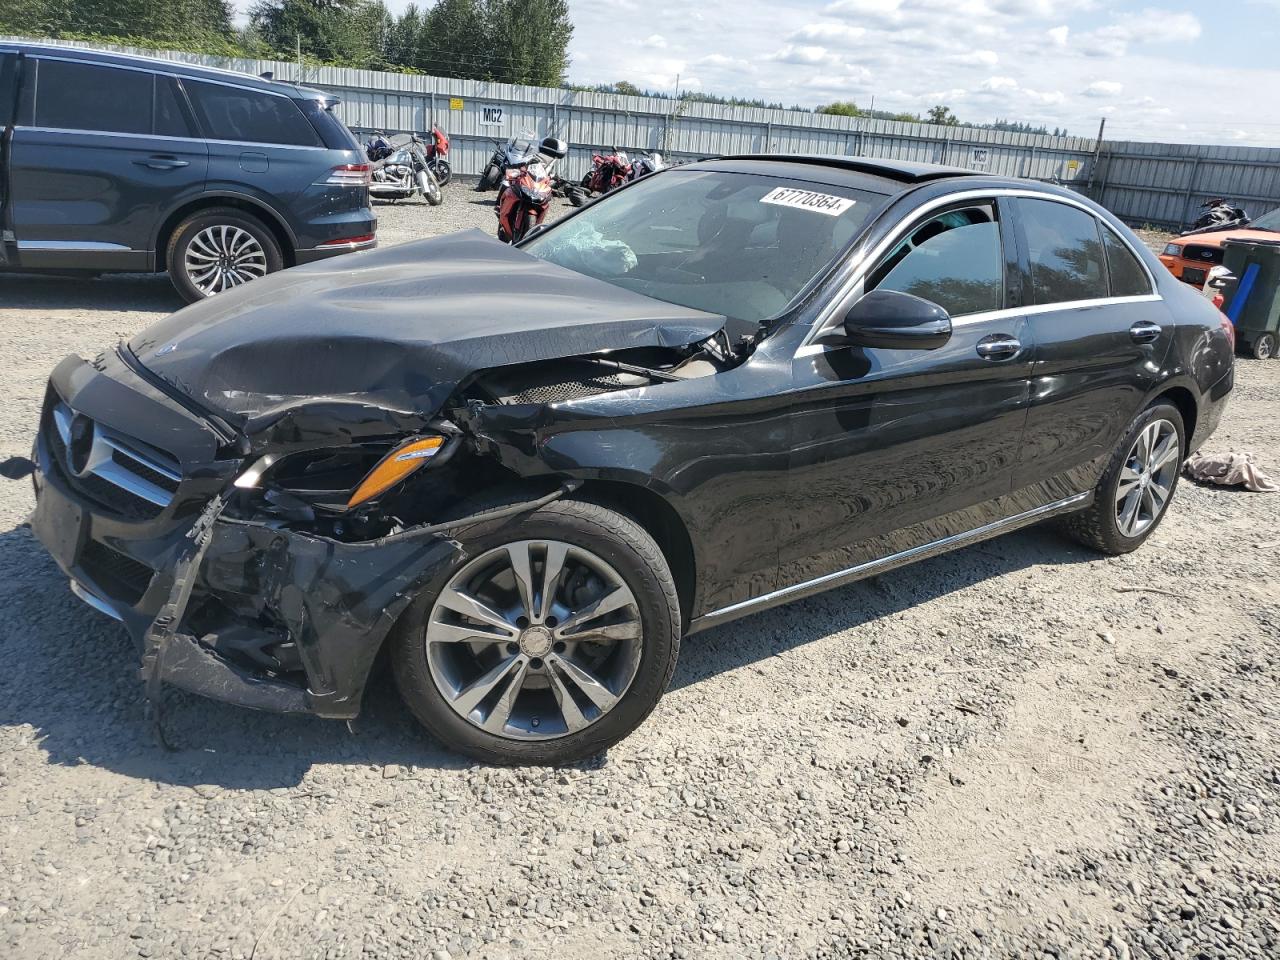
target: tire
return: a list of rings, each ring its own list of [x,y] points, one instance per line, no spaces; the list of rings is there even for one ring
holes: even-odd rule
[[[400,620],[389,638],[393,675],[404,702],[426,730],[447,747],[487,763],[510,765],[559,765],[594,756],[627,736],[651,713],[671,680],[679,651],[681,623],[675,586],[666,560],[654,540],[633,521],[597,504],[563,499],[512,519],[467,528],[454,534],[464,547],[461,560],[435,577]],[[487,633],[476,654],[475,620],[456,614],[458,581],[502,614],[506,635]],[[621,591],[625,604],[584,621],[616,635],[598,642],[571,640],[573,651],[559,638],[591,635],[592,629],[569,633],[570,621]],[[521,602],[509,556],[528,557],[529,601]],[[559,551],[552,605],[543,600],[541,578],[552,562],[552,547]],[[606,659],[588,665],[587,686],[570,685],[574,664],[601,651]],[[578,578],[588,563],[600,563],[598,580]],[[528,612],[520,629],[511,610]],[[517,643],[502,640],[514,629],[519,633]],[[562,611],[564,624],[548,614],[548,610]],[[481,681],[509,670],[484,688]],[[470,707],[480,688],[489,691]],[[459,681],[453,671],[466,667]],[[581,610],[572,606],[585,596]]]
[[[1254,359],[1262,360],[1271,359],[1277,357],[1277,333],[1266,332],[1258,336],[1251,345],[1251,354]]]
[[[284,268],[280,246],[271,231],[260,219],[235,208],[216,207],[199,211],[182,221],[174,230],[167,245],[165,262],[173,285],[187,303],[195,302]],[[236,257],[222,274],[199,271],[199,267],[208,263],[210,271],[217,268],[212,257],[219,253]]]
[[[582,207],[586,201],[586,196],[582,188],[577,186],[569,186],[566,190],[566,196],[572,206],[577,207]]]
[[[1130,425],[1096,487],[1094,502],[1088,509],[1065,517],[1062,522],[1065,532],[1080,543],[1105,554],[1119,555],[1135,551],[1155,530],[1163,519],[1173,498],[1187,451],[1184,423],[1180,411],[1170,403],[1159,402],[1145,409]],[[1158,470],[1149,468],[1150,458],[1141,457],[1139,443],[1145,433],[1154,429],[1157,437],[1154,447],[1155,459],[1165,447],[1168,436],[1176,436],[1177,450],[1169,450]],[[1134,505],[1133,496],[1139,497],[1132,516],[1133,525],[1126,529],[1124,506]],[[1147,469],[1148,481],[1135,480],[1134,462]],[[1122,505],[1119,501],[1122,482],[1128,492]],[[1149,508],[1156,503],[1161,492],[1164,496],[1155,510]],[[1165,433],[1160,424],[1168,425],[1172,434]]]
[[[450,182],[452,174],[450,164],[446,161],[441,159],[437,159],[430,162],[430,167],[437,180],[441,187],[445,186]]]
[[[486,167],[476,187],[477,192],[484,192],[496,188],[501,178],[501,169],[495,164],[491,164]]]
[[[426,168],[417,170],[416,179],[419,190],[428,204],[432,206],[439,206],[443,200],[443,194],[439,183],[432,172]]]

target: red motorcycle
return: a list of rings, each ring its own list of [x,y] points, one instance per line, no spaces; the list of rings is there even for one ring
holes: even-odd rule
[[[567,155],[568,147],[563,140],[547,137],[535,146],[518,144],[513,141],[503,157],[504,174],[499,186],[496,208],[498,219],[497,237],[504,243],[515,243],[521,240],[532,226],[543,223],[549,208],[554,186],[552,171],[556,162]]]
[[[427,166],[432,172],[441,186],[447,185],[451,178],[451,166],[445,158],[449,152],[450,146],[448,137],[439,127],[433,126],[431,130],[431,137],[426,146]]]
[[[589,197],[594,193],[604,194],[624,184],[630,179],[632,172],[632,164],[626,152],[615,148],[613,154],[597,154],[592,157],[592,168],[581,180],[582,199]]]

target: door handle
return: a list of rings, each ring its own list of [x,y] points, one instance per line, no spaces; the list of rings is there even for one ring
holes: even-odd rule
[[[171,170],[189,166],[189,162],[170,156],[153,156],[143,159],[138,159],[133,162],[137,165],[144,166],[156,170]]]
[[[1007,360],[1017,355],[1021,350],[1021,342],[1014,337],[1006,334],[994,334],[983,338],[977,343],[975,348],[978,355],[984,359],[994,361]]]
[[[1137,343],[1146,344],[1154,341],[1162,334],[1162,327],[1158,324],[1148,321],[1138,321],[1131,326],[1129,332],[1132,339]]]

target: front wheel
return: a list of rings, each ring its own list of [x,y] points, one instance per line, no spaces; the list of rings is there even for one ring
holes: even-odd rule
[[[1163,518],[1177,485],[1186,448],[1183,419],[1178,409],[1169,403],[1157,403],[1143,411],[1130,426],[1096,487],[1094,502],[1087,510],[1065,517],[1065,531],[1076,540],[1103,553],[1118,555],[1136,550],[1152,534]]]
[[[422,168],[418,170],[416,177],[419,190],[429,205],[434,206],[440,205],[443,200],[443,194],[439,183],[429,169]]]
[[[165,262],[175,288],[188,303],[210,297],[284,268],[283,258],[278,242],[262,221],[237,209],[220,207],[199,211],[181,222],[174,230],[167,245]]]
[[[450,165],[447,161],[440,159],[435,159],[430,162],[429,166],[433,174],[442,188],[450,182],[452,174]]]
[[[560,500],[512,520],[478,526],[458,533],[461,561],[435,578],[397,625],[391,640],[393,672],[403,699],[421,724],[444,745],[486,762],[504,764],[563,764],[593,756],[627,736],[651,713],[671,679],[679,650],[680,616],[673,580],[666,560],[654,540],[633,521],[597,504]]]
[[[1259,335],[1253,342],[1251,352],[1254,358],[1260,360],[1270,359],[1277,356],[1277,334],[1268,332]]]

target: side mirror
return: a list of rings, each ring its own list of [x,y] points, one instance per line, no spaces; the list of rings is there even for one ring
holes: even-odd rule
[[[948,341],[952,332],[951,320],[946,310],[934,303],[912,295],[892,290],[874,290],[862,297],[850,308],[843,321],[843,330],[820,338],[822,343],[888,349],[937,349]]]

